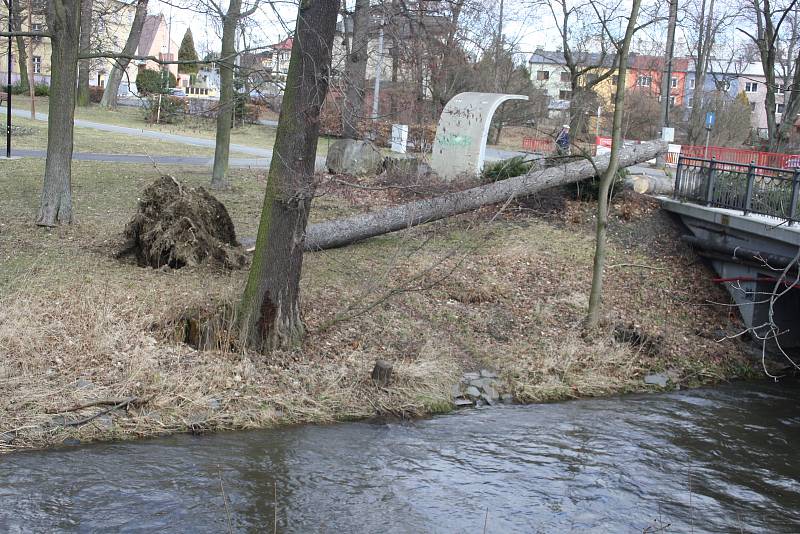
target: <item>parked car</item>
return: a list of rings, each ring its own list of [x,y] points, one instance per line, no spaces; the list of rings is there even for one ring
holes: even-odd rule
[[[169,94],[172,96],[181,97],[185,97],[187,96],[186,92],[182,89],[178,88],[173,88],[169,89]]]

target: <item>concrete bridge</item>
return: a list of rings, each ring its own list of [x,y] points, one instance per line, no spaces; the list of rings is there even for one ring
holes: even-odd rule
[[[681,157],[678,163],[673,198],[661,198],[662,207],[680,217],[689,231],[683,238],[702,256],[708,259],[718,274],[717,282],[725,285],[746,325],[760,335],[767,334],[770,316],[779,333],[777,338],[781,348],[791,355],[800,355],[800,282],[798,278],[798,259],[800,252],[800,212],[797,205],[800,192],[800,172],[795,169],[780,169],[694,158]],[[777,346],[771,341],[770,350],[776,350]],[[780,299],[773,297],[773,293],[781,293]]]

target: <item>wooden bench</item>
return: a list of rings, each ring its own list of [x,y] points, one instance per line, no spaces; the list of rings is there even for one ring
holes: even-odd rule
[[[9,93],[0,91],[0,103],[3,103],[8,101],[8,94]]]

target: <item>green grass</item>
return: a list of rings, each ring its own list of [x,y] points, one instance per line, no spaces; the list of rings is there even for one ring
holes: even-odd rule
[[[75,127],[74,134],[74,151],[107,154],[141,154],[155,156],[169,155],[180,156],[200,156],[213,157],[214,151],[211,147],[201,147],[178,143],[158,141],[122,134],[102,131],[90,128]],[[12,120],[12,124],[33,132],[29,135],[20,135],[12,137],[12,146],[21,149],[34,149],[45,150],[47,146],[47,123],[43,121],[34,121],[27,118],[15,116]],[[241,154],[236,153],[231,156],[236,157]]]
[[[214,139],[216,125],[215,121],[198,117],[193,117],[175,124],[150,124],[145,122],[142,109],[137,108],[121,106],[116,110],[108,110],[95,105],[76,108],[75,117],[87,121],[188,136],[206,139]],[[276,127],[256,124],[250,125],[238,126],[231,131],[231,143],[262,149],[269,149],[273,147],[275,141]],[[334,139],[321,137],[318,144],[318,155],[325,155],[329,145]],[[37,98],[37,113],[48,113],[48,102],[46,98]],[[17,97],[13,108],[23,110],[27,109],[28,103],[27,97]],[[180,155],[182,152],[175,152],[174,155]],[[252,156],[242,155],[242,157],[254,157]],[[235,153],[231,157],[238,157]]]

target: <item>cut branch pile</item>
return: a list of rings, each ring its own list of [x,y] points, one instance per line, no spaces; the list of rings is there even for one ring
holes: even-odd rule
[[[163,176],[145,189],[142,194],[136,215],[126,226],[124,234],[126,241],[118,256],[134,256],[139,266],[178,268],[203,264],[233,269],[244,267],[245,256],[236,239],[233,223],[224,205],[203,188],[187,188],[171,176]]]

